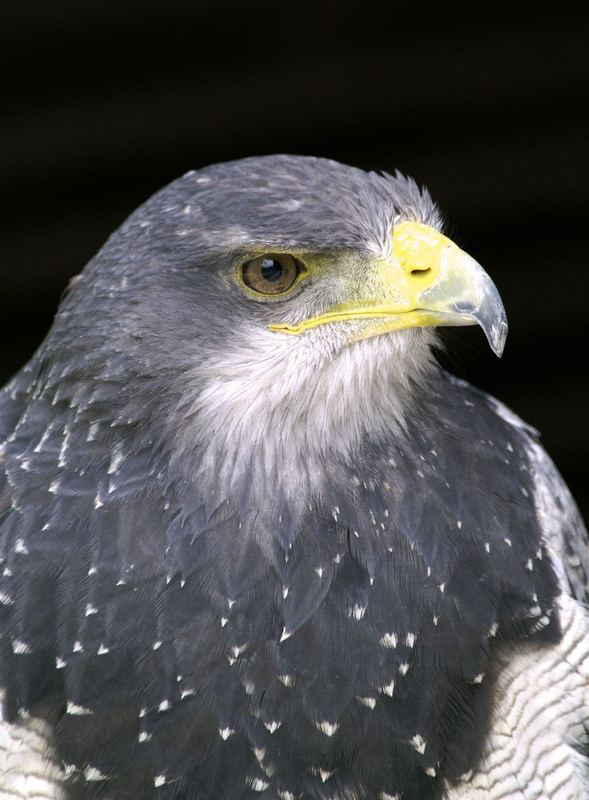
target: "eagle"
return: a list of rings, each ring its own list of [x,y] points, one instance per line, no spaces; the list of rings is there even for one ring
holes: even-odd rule
[[[573,500],[534,431],[494,398],[443,370],[436,357],[436,327],[479,324],[495,354],[501,355],[507,331],[505,311],[493,281],[476,261],[444,235],[441,215],[427,191],[401,174],[369,172],[322,158],[282,155],[242,159],[189,172],[154,195],[122,224],[69,287],[45,342],[0,394],[0,796],[8,800],[74,798],[169,800],[575,800],[589,797],[589,693],[588,538]]]

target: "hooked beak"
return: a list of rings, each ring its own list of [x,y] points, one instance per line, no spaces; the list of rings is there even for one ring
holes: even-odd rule
[[[507,334],[507,323],[505,310],[497,289],[487,274],[477,262],[436,229],[420,223],[404,221],[394,225],[391,256],[374,259],[370,268],[372,274],[352,300],[336,305],[325,313],[305,320],[297,324],[280,323],[269,326],[271,330],[296,335],[324,324],[341,321],[362,320],[368,323],[357,339],[409,327],[480,325],[495,355],[501,356]]]

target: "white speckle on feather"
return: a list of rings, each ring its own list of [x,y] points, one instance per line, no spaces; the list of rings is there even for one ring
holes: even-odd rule
[[[31,646],[22,641],[23,640],[15,639],[12,642],[12,649],[15,654],[27,654],[32,652]]]
[[[107,776],[94,767],[90,766],[84,770],[84,776],[87,781],[97,781],[106,780]]]
[[[315,568],[315,571],[320,578],[322,578],[323,574],[324,571],[322,567],[319,567]]]
[[[258,778],[246,778],[246,785],[254,791],[259,792],[264,791],[269,787],[269,783],[257,777]]]
[[[153,643],[152,648],[155,651],[162,647],[162,641],[160,640],[158,640]]]
[[[28,549],[25,544],[23,540],[19,538],[15,542],[14,548],[14,552],[18,554],[23,554],[25,555],[29,553]]]
[[[86,617],[97,614],[98,613],[98,609],[94,606],[91,604],[87,604],[85,610],[85,615]]]
[[[407,647],[413,648],[415,644],[416,638],[415,634],[410,632],[406,635],[405,639],[405,643]]]
[[[82,706],[76,704],[68,700],[66,707],[66,713],[72,715],[92,715],[94,712],[91,710]]]
[[[441,593],[444,593],[445,589],[445,583],[443,583],[439,584],[439,587],[438,587]]]
[[[264,748],[253,748],[253,752],[255,756],[257,761],[260,763],[264,760],[266,753],[266,749]]]
[[[184,699],[187,697],[194,696],[196,693],[194,689],[185,689],[181,692],[180,697],[180,699]]]
[[[527,570],[532,571],[533,571],[533,564],[532,559],[528,559],[525,566]]]
[[[73,646],[73,652],[83,652],[84,650],[83,646],[79,640],[76,640]]]
[[[284,675],[279,675],[278,678],[286,687],[289,687],[293,685],[294,681],[294,679],[292,675],[288,674],[282,674]]]
[[[484,547],[487,553],[490,553],[491,548],[489,542],[485,542]]]
[[[228,618],[224,617],[222,617],[220,623],[221,627],[225,627],[225,626],[228,622]]]
[[[58,461],[58,467],[61,468],[65,467],[67,463],[66,455],[69,444],[69,440],[71,435],[71,429],[66,425],[63,432],[63,438],[59,454]]]
[[[45,430],[39,442],[34,449],[34,452],[37,453],[41,452],[47,440],[51,434],[54,427],[53,421]]]
[[[433,618],[433,622],[434,626],[437,626],[439,621],[439,619],[438,615],[434,614],[432,620]]]
[[[279,729],[282,723],[281,722],[276,720],[274,720],[264,723],[264,725],[268,731],[272,734],[277,730]]]
[[[407,662],[403,663],[399,666],[399,674],[405,676],[408,671],[410,667],[410,666]]]
[[[66,661],[58,656],[57,658],[56,656],[55,663],[56,669],[62,669],[66,667],[67,663]]]
[[[434,767],[430,767],[425,770],[426,774],[432,777],[435,777],[436,775],[436,771]]]
[[[336,722],[332,723],[327,721],[316,721],[315,724],[318,729],[325,735],[329,737],[333,736],[338,729],[340,725]]]
[[[167,779],[165,775],[164,774],[160,774],[155,776],[154,781],[154,787],[158,788],[166,784],[167,783]]]
[[[427,744],[426,740],[419,734],[415,734],[412,738],[409,743],[419,754],[424,754]]]
[[[286,630],[288,629],[284,628],[283,629],[280,639],[280,643],[286,640],[292,636],[292,632]]]
[[[364,617],[367,607],[356,604],[349,613],[349,616],[353,616],[354,619],[359,621]]]
[[[167,710],[170,708],[170,704],[168,700],[163,700],[158,706],[158,712],[162,712]]]
[[[379,691],[383,694],[392,697],[394,693],[395,684],[394,680],[391,680],[391,682],[381,687],[380,687]]]
[[[89,442],[94,441],[98,432],[99,428],[99,422],[94,422],[90,425],[86,441]]]
[[[376,707],[376,699],[372,697],[363,697],[357,696],[358,702],[372,710]]]
[[[471,682],[473,684],[481,684],[483,681],[484,677],[484,673],[480,673],[474,677]]]
[[[97,655],[102,655],[106,654],[110,652],[109,648],[107,647],[106,647],[102,642],[97,651]]]
[[[396,648],[398,643],[398,638],[395,632],[385,633],[379,641],[380,645],[387,648]]]
[[[512,541],[510,538],[506,537],[504,537],[504,542],[506,543],[508,547],[512,547]]]
[[[234,729],[229,727],[225,727],[223,728],[219,728],[219,734],[223,740],[226,740],[235,733]]]

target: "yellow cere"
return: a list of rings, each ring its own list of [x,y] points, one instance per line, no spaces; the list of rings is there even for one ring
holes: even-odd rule
[[[421,223],[407,221],[397,224],[394,228],[392,238],[394,256],[408,272],[415,270],[425,270],[429,269],[435,272],[434,277],[438,277],[443,258],[443,253],[446,248],[457,248],[453,242],[434,228]]]
[[[419,300],[424,291],[436,283],[442,271],[444,251],[448,248],[458,249],[450,240],[431,227],[420,223],[405,221],[395,226],[392,236],[391,256],[387,257],[375,256],[372,262],[372,272],[362,289],[363,297],[356,294],[354,301],[336,305],[326,313],[294,324],[281,323],[269,325],[270,330],[289,334],[298,335],[308,330],[330,322],[373,319],[382,321],[374,325],[374,333],[403,328],[437,324],[440,316],[428,314],[421,310]]]

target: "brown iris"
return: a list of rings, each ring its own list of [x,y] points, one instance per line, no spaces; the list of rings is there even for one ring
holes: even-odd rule
[[[242,275],[244,283],[251,289],[256,292],[269,295],[284,293],[293,286],[297,278],[306,269],[299,261],[289,254],[266,254],[245,263],[242,267]]]

